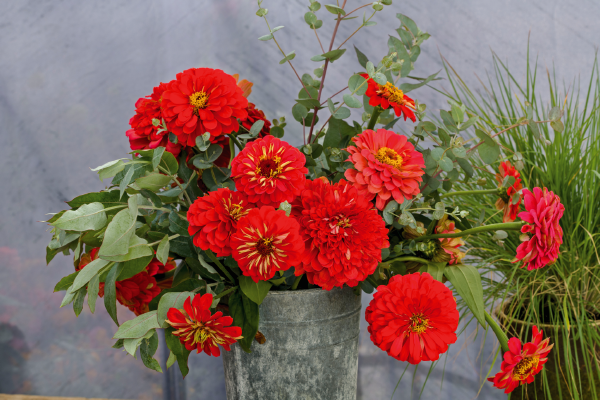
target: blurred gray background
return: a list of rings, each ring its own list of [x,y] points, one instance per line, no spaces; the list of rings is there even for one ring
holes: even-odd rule
[[[79,194],[104,188],[90,168],[123,156],[130,150],[125,135],[137,98],[150,94],[154,85],[173,79],[176,73],[191,67],[216,67],[254,82],[251,100],[271,118],[288,116],[287,140],[298,145],[302,139],[290,111],[300,87],[289,66],[277,64],[282,57],[273,43],[256,40],[268,32],[263,20],[255,16],[256,0],[119,1],[115,0],[1,0],[0,5],[0,235],[0,392],[130,399],[158,399],[166,396],[164,376],[144,368],[141,362],[111,347],[115,327],[102,306],[93,317],[86,308],[78,319],[69,307],[58,309],[63,294],[51,294],[55,282],[72,271],[71,259],[59,255],[49,267],[44,264],[45,248],[50,236],[43,221],[47,212],[59,212],[67,201]],[[433,37],[424,44],[413,75],[426,76],[441,68],[441,53],[474,88],[492,67],[492,50],[509,63],[518,78],[523,79],[529,33],[532,58],[539,57],[540,73],[554,65],[559,80],[571,81],[576,75],[588,76],[600,38],[600,3],[590,0],[445,0],[397,1],[373,18],[379,25],[365,28],[348,42],[349,53],[330,67],[324,95],[343,89],[350,74],[361,70],[350,45],[354,44],[373,60],[380,60],[386,51],[387,35],[399,26],[397,11],[411,17]],[[432,373],[422,394],[430,363],[408,368],[395,394],[394,399],[471,399],[477,397],[485,399],[507,398],[482,380],[490,368],[496,343],[490,338],[483,347],[471,328],[466,330]],[[276,35],[286,53],[295,49],[297,56],[293,63],[301,75],[321,65],[308,59],[321,52],[314,34],[302,20],[309,0],[264,0],[271,26],[285,25]],[[359,399],[388,399],[406,367],[372,345],[363,325],[359,374]],[[185,383],[188,399],[224,399],[221,358],[191,354],[191,372]],[[442,96],[430,88],[422,88],[410,94],[434,112],[445,104]],[[319,32],[324,45],[330,40],[334,16],[323,9],[317,14],[326,24]],[[358,19],[341,23],[336,44],[348,37],[360,23]],[[346,9],[351,10],[365,3],[349,0]],[[132,317],[128,310],[120,308],[122,320]],[[435,87],[445,88],[447,81],[436,81]],[[371,298],[363,296],[363,311]],[[397,125],[398,129],[410,129],[411,124]]]

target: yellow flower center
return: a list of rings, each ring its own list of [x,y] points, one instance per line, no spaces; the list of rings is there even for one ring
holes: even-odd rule
[[[260,239],[259,239],[256,245],[256,251],[262,256],[268,256],[272,253],[274,252],[273,245],[272,246],[273,238],[262,238]]]
[[[378,85],[380,89],[376,92],[385,98],[392,103],[396,103],[401,105],[405,103],[403,91],[396,87],[392,83],[388,82],[384,85]]]
[[[532,356],[530,357],[525,357],[514,367],[513,372],[513,378],[517,380],[525,380],[533,371],[538,366],[539,362],[539,356]]]
[[[229,214],[232,219],[236,221],[237,221],[242,217],[248,214],[249,210],[244,210],[242,205],[240,204],[229,204],[225,203],[224,205],[226,210]]]
[[[202,91],[201,91],[193,93],[189,98],[190,102],[190,103],[194,108],[194,114],[198,115],[198,109],[202,108],[203,109],[208,106],[208,102],[209,96],[206,92]]]
[[[397,154],[395,150],[385,147],[381,147],[374,156],[379,161],[383,163],[394,167],[398,169],[402,167],[403,162],[403,158],[398,154]]]
[[[283,169],[281,165],[281,157],[275,155],[272,159],[265,155],[261,155],[259,158],[259,163],[256,169],[256,174],[264,177],[271,178],[277,177],[278,175],[282,173]]]
[[[419,334],[423,333],[429,328],[428,321],[422,314],[413,314],[413,315],[410,319],[410,324],[409,328],[411,332]]]

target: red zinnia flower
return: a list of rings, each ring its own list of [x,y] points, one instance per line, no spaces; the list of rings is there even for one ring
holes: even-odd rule
[[[194,146],[196,138],[206,132],[210,132],[213,137],[237,131],[239,129],[238,118],[243,119],[248,118],[246,109],[248,102],[241,89],[237,86],[235,79],[222,71],[208,68],[192,68],[176,75],[176,79],[168,83],[162,98],[163,115],[171,132],[175,134],[182,145]]]
[[[257,120],[263,120],[264,122],[263,128],[261,130],[258,135],[258,139],[264,137],[270,134],[271,123],[265,116],[263,111],[256,108],[253,103],[248,103],[248,109],[247,107],[248,116],[246,119],[241,121],[242,124],[248,131]]]
[[[189,351],[196,349],[198,354],[203,351],[210,356],[220,356],[219,344],[226,350],[230,352],[230,345],[241,339],[242,329],[236,326],[230,326],[233,322],[233,318],[229,316],[223,316],[223,313],[219,311],[212,315],[210,311],[213,299],[213,295],[209,293],[202,295],[196,294],[191,302],[189,297],[185,300],[182,311],[175,308],[169,308],[166,322],[176,329],[172,335],[178,336],[180,341],[185,347]]]
[[[514,194],[519,192],[522,188],[520,174],[516,168],[508,161],[500,163],[499,172],[495,176],[499,184],[499,190],[501,190],[500,196],[495,204],[497,210],[503,210],[503,222],[511,222],[515,220],[522,200],[520,195],[516,204],[513,204],[512,198]],[[502,188],[502,183],[506,176],[513,176],[515,180],[514,184],[507,188]]]
[[[439,359],[439,355],[447,351],[449,345],[456,342],[457,337],[455,332],[458,326],[459,315],[452,291],[439,281],[433,279],[429,273],[416,273],[405,275],[396,275],[391,278],[388,284],[379,286],[365,313],[365,318],[369,325],[368,330],[371,335],[372,342],[391,356],[401,361],[407,361],[412,364],[417,364],[422,361],[433,361]]]
[[[408,116],[415,123],[416,118],[413,112],[415,108],[414,100],[404,94],[403,91],[398,88],[388,81],[385,85],[380,85],[372,79],[365,73],[361,74],[361,76],[366,79],[368,86],[365,95],[369,97],[369,105],[374,106],[372,107],[381,106],[384,110],[392,106],[397,117],[400,117],[403,113],[405,122]]]
[[[155,118],[162,122],[161,101],[162,95],[166,88],[166,84],[162,83],[153,89],[153,95],[138,99],[136,103],[136,114],[130,119],[129,123],[132,129],[128,130],[125,135],[129,137],[130,147],[133,150],[154,149],[160,146],[164,147],[176,157],[179,155],[182,146],[179,144],[174,144],[168,140],[168,131],[163,131],[158,133],[160,126],[154,126],[152,122]]]
[[[520,340],[514,337],[508,340],[509,351],[504,354],[504,359],[501,365],[501,371],[497,373],[494,377],[488,378],[488,381],[493,382],[495,388],[504,389],[504,393],[509,393],[522,384],[526,383],[528,384],[534,382],[534,376],[540,372],[547,361],[547,356],[554,345],[549,345],[549,338],[542,340],[543,336],[543,332],[534,325],[532,342],[528,342],[523,347]]]
[[[273,278],[276,271],[284,271],[298,264],[302,256],[304,245],[298,232],[299,228],[298,222],[292,218],[286,216],[285,210],[277,210],[269,206],[264,206],[259,209],[251,209],[247,215],[239,220],[237,224],[237,231],[231,236],[230,245],[232,249],[233,257],[237,262],[244,275],[250,277],[256,282]]]
[[[466,244],[460,237],[457,238],[440,238],[441,248],[445,253],[449,255],[449,259],[448,264],[451,265],[459,264],[466,254],[459,249]],[[459,229],[455,228],[455,222],[448,218],[448,214],[445,214],[438,222],[435,228],[435,233],[440,234],[457,233],[462,231]]]
[[[355,169],[347,169],[344,176],[357,187],[360,195],[370,200],[377,196],[376,205],[378,209],[383,210],[385,206],[392,198],[401,204],[405,198],[409,200],[419,193],[419,184],[422,180],[423,170],[425,166],[422,154],[415,150],[413,144],[409,142],[406,137],[383,129],[378,129],[377,131],[367,130],[352,139],[356,146],[349,146],[346,150],[351,154],[347,160],[353,164]]]
[[[231,175],[235,182],[237,190],[242,191],[248,196],[248,200],[258,206],[267,205],[278,207],[282,201],[291,202],[303,190],[306,179],[305,174],[309,173],[305,165],[306,160],[304,155],[297,149],[287,143],[269,135],[264,138],[247,144],[245,148],[233,159]]]
[[[250,207],[245,195],[240,192],[235,192],[225,188],[221,188],[204,196],[199,198],[192,204],[187,213],[187,217],[189,224],[188,231],[190,235],[194,236],[193,241],[194,245],[204,250],[211,249],[219,257],[231,256],[230,237],[236,230],[239,219],[248,214]]]
[[[303,264],[296,267],[295,274],[300,275],[305,272],[310,283],[318,285],[327,290],[331,290],[334,286],[341,287],[345,284],[353,287],[373,273],[381,259],[381,249],[389,247],[388,234],[385,223],[369,201],[359,194],[358,190],[343,180],[333,186],[321,179],[307,181],[305,189],[302,193],[292,204],[292,215],[300,224],[300,233],[304,242],[305,254]]]
[[[553,263],[557,260],[563,232],[560,226],[559,221],[562,216],[564,211],[564,207],[560,202],[560,198],[551,191],[535,187],[532,194],[527,188],[523,190],[526,211],[518,214],[518,217],[530,224],[525,224],[521,229],[521,233],[532,233],[533,235],[530,239],[520,244],[516,250],[517,254],[513,263],[521,260],[525,263],[520,267],[527,267],[528,270],[538,269]]]
[[[151,277],[158,274],[163,274],[176,268],[177,266],[173,258],[169,256],[166,264],[161,263],[157,258],[153,259],[146,268],[146,270]]]

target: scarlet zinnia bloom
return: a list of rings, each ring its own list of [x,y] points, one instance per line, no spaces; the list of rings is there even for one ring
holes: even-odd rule
[[[459,264],[466,254],[460,250],[460,247],[465,245],[465,242],[460,238],[440,238],[441,245],[441,249],[448,255],[449,259],[443,261],[447,261],[451,265]],[[453,220],[449,219],[446,213],[438,222],[435,229],[437,234],[444,234],[461,232],[460,229],[455,228],[455,223]]]
[[[204,196],[199,198],[192,204],[187,213],[187,218],[189,223],[188,232],[193,236],[193,241],[194,245],[204,250],[212,250],[219,257],[231,256],[230,237],[236,230],[239,219],[248,214],[251,207],[243,193],[232,191],[226,188],[221,188]]]
[[[499,184],[499,197],[495,204],[497,210],[503,210],[503,222],[511,222],[515,220],[522,200],[520,195],[516,204],[513,204],[512,198],[514,194],[519,192],[522,188],[520,174],[516,168],[508,161],[500,163],[499,172],[495,176]],[[506,189],[501,186],[506,176],[513,176],[515,180],[514,184]]]
[[[169,256],[166,264],[161,263],[157,258],[153,259],[146,268],[146,270],[151,277],[158,274],[163,274],[176,268],[177,266],[173,258]]]
[[[242,125],[249,131],[253,124],[259,120],[265,121],[263,127],[257,136],[260,138],[264,137],[270,134],[271,123],[265,116],[264,111],[257,109],[253,103],[249,103],[247,108],[248,116],[245,120],[242,121]]]
[[[549,345],[549,338],[542,340],[543,336],[543,331],[534,326],[532,341],[527,343],[523,346],[520,340],[514,337],[508,340],[509,351],[504,354],[504,359],[501,365],[501,371],[487,380],[493,382],[495,388],[504,389],[504,393],[509,393],[522,384],[526,383],[528,384],[534,382],[534,376],[540,372],[547,361],[547,356],[554,345]]]
[[[302,193],[292,204],[292,215],[300,224],[300,231],[305,249],[305,257],[301,265],[296,266],[295,272],[297,276],[305,272],[309,282],[318,285],[327,290],[331,290],[334,286],[341,287],[345,284],[353,287],[373,273],[381,259],[381,249],[389,247],[386,224],[369,201],[358,193],[357,189],[343,180],[333,185],[319,178],[313,181],[307,181],[305,189]]]
[[[180,143],[191,147],[195,145],[196,138],[206,132],[210,132],[212,136],[218,136],[239,130],[238,118],[243,119],[248,118],[246,109],[248,102],[241,89],[237,86],[235,79],[222,71],[208,68],[192,68],[176,75],[176,79],[168,83],[161,102],[164,117],[167,122],[168,129],[177,136]]]
[[[367,130],[352,139],[355,145],[345,149],[351,154],[347,160],[352,163],[355,169],[347,169],[344,176],[357,187],[360,195],[370,200],[377,196],[376,205],[378,209],[383,210],[385,206],[392,198],[401,204],[405,198],[409,200],[419,193],[419,184],[422,180],[423,170],[425,166],[422,154],[415,150],[413,144],[409,142],[406,137],[383,129],[378,129],[377,131]]]
[[[374,107],[381,106],[384,110],[393,107],[395,113],[399,118],[403,113],[405,122],[408,116],[414,123],[416,119],[413,111],[415,108],[414,100],[404,94],[403,91],[398,88],[388,81],[385,85],[380,85],[368,76],[368,74],[360,74],[363,78],[367,79],[368,86],[365,95],[369,97],[369,105]]]
[[[433,279],[429,273],[416,273],[406,275],[396,275],[391,278],[388,284],[379,286],[365,313],[365,318],[369,325],[368,330],[371,335],[372,342],[391,356],[401,361],[407,361],[412,364],[417,364],[423,361],[433,361],[439,359],[439,355],[447,351],[449,345],[456,342],[457,337],[455,332],[458,326],[459,315],[452,291],[439,281]]]
[[[291,202],[303,190],[306,179],[305,174],[309,173],[305,165],[306,160],[304,155],[297,149],[287,143],[269,135],[264,138],[247,144],[245,148],[232,160],[232,177],[235,182],[237,190],[245,193],[251,203],[257,204],[257,206],[268,205],[279,207],[280,203],[284,201]]]
[[[525,210],[517,215],[526,223],[521,229],[521,233],[531,233],[533,236],[528,240],[520,244],[516,250],[517,254],[514,263],[520,260],[524,261],[522,267],[527,266],[528,270],[538,269],[553,263],[557,260],[563,232],[560,226],[559,221],[564,212],[564,207],[560,202],[560,198],[551,191],[535,187],[532,194],[528,189],[523,189]]]
[[[277,210],[269,206],[264,206],[259,209],[255,208],[250,210],[247,215],[239,220],[237,224],[237,231],[231,236],[230,245],[232,249],[233,257],[237,262],[244,275],[250,277],[256,282],[273,278],[276,271],[284,271],[298,264],[302,256],[304,245],[298,232],[299,226],[297,221],[287,216],[284,210]]]
[[[213,299],[213,295],[209,293],[202,295],[196,294],[191,302],[189,297],[184,301],[183,310],[172,308],[169,309],[166,322],[176,329],[173,333],[189,351],[196,349],[198,354],[203,351],[210,356],[220,356],[219,344],[226,350],[230,352],[230,345],[241,339],[242,329],[236,326],[230,326],[233,322],[232,317],[223,315],[220,311],[212,315],[210,309]]]
[[[154,118],[162,122],[161,99],[167,85],[162,83],[154,89],[152,95],[139,99],[136,103],[136,114],[130,119],[129,123],[132,129],[128,130],[125,135],[129,137],[130,147],[133,150],[154,149],[160,146],[164,147],[176,157],[179,155],[182,146],[179,144],[175,144],[169,141],[167,131],[158,132],[160,126],[154,126],[152,122]]]

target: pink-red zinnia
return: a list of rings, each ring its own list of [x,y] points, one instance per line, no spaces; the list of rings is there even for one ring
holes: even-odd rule
[[[522,195],[518,194],[522,187],[519,171],[507,161],[500,164],[499,171],[495,176],[499,185],[498,187],[501,192],[499,197],[495,204],[496,210],[503,210],[503,222],[510,222],[515,220],[522,200]],[[502,183],[507,176],[511,176],[515,178],[515,182],[508,188],[503,188]],[[513,201],[513,196],[517,195],[516,201]]]
[[[501,365],[501,370],[493,377],[487,379],[493,383],[495,388],[504,389],[504,393],[509,393],[522,384],[529,384],[534,381],[534,377],[543,369],[543,365],[547,362],[547,356],[554,345],[549,345],[549,337],[543,340],[543,331],[534,326],[532,341],[527,343],[523,347],[520,340],[514,337],[508,340],[509,351],[503,354],[504,359]]]
[[[564,212],[564,207],[560,202],[560,198],[552,192],[545,188],[535,187],[532,192],[527,189],[523,190],[526,211],[519,213],[518,217],[522,219],[526,224],[521,228],[521,232],[531,235],[530,238],[519,245],[516,250],[517,254],[514,263],[520,260],[524,262],[521,267],[525,267],[529,270],[539,269],[555,262],[559,255],[559,248],[562,243],[562,238],[563,232],[560,226],[559,221]]]

